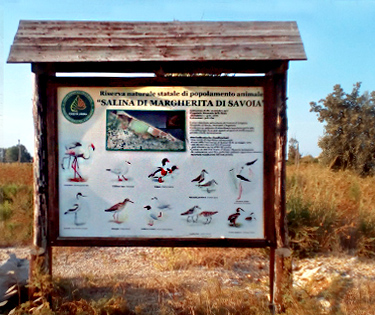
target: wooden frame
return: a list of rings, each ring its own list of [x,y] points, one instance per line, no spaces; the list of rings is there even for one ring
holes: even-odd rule
[[[49,226],[48,243],[53,246],[163,246],[184,247],[188,246],[199,247],[260,247],[275,246],[273,203],[274,199],[273,193],[274,189],[273,180],[274,141],[276,129],[274,123],[277,111],[272,102],[266,101],[264,108],[264,185],[263,189],[264,193],[263,203],[264,217],[268,219],[264,220],[264,239],[213,239],[191,238],[93,238],[75,238],[59,237],[59,217],[57,213],[58,205],[58,156],[56,143],[58,143],[57,116],[57,88],[73,86],[86,87],[105,86],[112,87],[135,86],[257,86],[263,86],[265,96],[271,93],[267,90],[266,77],[180,77],[124,79],[114,78],[60,78],[50,77],[47,83],[47,95],[46,122],[48,133],[47,141],[48,155],[48,177],[49,181],[48,190]]]

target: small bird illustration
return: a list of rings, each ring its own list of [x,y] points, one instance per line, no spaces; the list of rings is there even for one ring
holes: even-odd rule
[[[171,209],[171,205],[167,202],[159,199],[160,198],[154,197],[152,197],[151,200],[153,200],[155,202],[156,208],[163,210],[170,209]]]
[[[80,192],[76,194],[76,199],[77,199],[76,203],[74,203],[72,208],[68,209],[64,214],[65,215],[70,214],[74,214],[74,224],[78,226],[78,225],[82,225],[86,223],[84,222],[79,222],[78,219],[78,213],[82,208],[81,201],[80,203],[80,198],[85,197],[87,197]]]
[[[240,211],[245,211],[241,208],[237,208],[235,213],[231,214],[228,218],[229,223],[230,221],[229,226],[239,227],[237,226],[239,226],[236,222],[236,221],[240,215],[241,214]]]
[[[255,215],[254,217],[254,212],[251,212],[249,216],[245,218],[245,220],[250,221],[256,220]]]
[[[209,193],[210,193],[216,190],[215,186],[216,186],[219,184],[213,179],[203,184],[197,185],[204,190],[205,190]]]
[[[208,173],[205,169],[202,169],[201,173],[195,178],[192,180],[190,181],[193,182],[198,182],[198,186],[201,182],[203,182],[205,178],[205,174],[209,174]]]
[[[148,205],[144,207],[148,212],[149,220],[148,224],[149,226],[153,226],[154,225],[154,221],[161,220],[161,219],[163,216],[163,212],[159,211],[160,212],[156,212],[152,211],[152,207],[149,205]]]
[[[190,219],[193,222],[197,222],[198,218],[198,215],[194,215],[197,209],[202,209],[197,205],[194,206],[186,211],[186,212],[181,213],[182,216],[187,216],[187,222],[190,222]]]
[[[206,218],[206,222],[203,223],[205,224],[210,224],[212,220],[212,216],[218,213],[218,211],[204,211],[200,213],[199,212],[199,216],[202,216]]]
[[[113,212],[113,216],[114,222],[118,223],[122,223],[123,222],[119,220],[119,215],[121,211],[123,211],[128,202],[133,203],[135,203],[132,201],[128,198],[127,198],[123,200],[125,201],[120,202],[105,210],[103,211],[108,212]]]
[[[128,173],[129,169],[129,165],[131,165],[132,164],[128,161],[124,161],[124,163],[119,164],[117,167],[109,169],[106,169],[106,171],[108,171],[118,176],[118,181],[126,181],[129,179],[124,176]]]

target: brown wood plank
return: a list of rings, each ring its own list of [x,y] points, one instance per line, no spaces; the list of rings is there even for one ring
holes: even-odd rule
[[[162,61],[205,60],[292,60],[305,58],[298,44],[291,44],[283,45],[279,47],[270,45],[260,44],[252,47],[232,45],[222,46],[217,46],[213,45],[208,47],[192,46],[165,47],[145,46],[140,47],[126,46],[107,47],[104,50],[103,47],[87,46],[74,47],[48,46],[50,47],[33,46],[23,47],[13,46],[11,52],[8,62],[48,62],[109,61],[154,61],[158,60]]]
[[[124,36],[99,36],[86,38],[86,36],[54,36],[51,34],[46,34],[46,36],[38,37],[22,36],[18,35],[15,39],[15,45],[19,46],[23,45],[32,46],[71,46],[80,45],[103,46],[140,46],[144,45],[175,46],[183,45],[185,46],[194,45],[209,46],[213,44],[218,45],[231,45],[235,44],[245,46],[250,44],[253,45],[268,43],[275,45],[294,44],[292,43],[299,44],[299,36],[296,35],[292,36],[276,36],[272,34],[268,36],[252,35],[243,35],[214,37],[203,34],[200,34],[196,36],[182,37],[167,34],[161,38],[157,36],[150,36],[142,38],[135,36],[125,34]]]
[[[294,31],[298,30],[295,22],[177,22],[179,21],[171,22],[112,22],[90,21],[28,21],[22,20],[20,23],[19,29],[23,31],[34,32],[41,30],[72,32],[77,30],[88,31],[103,31],[138,32],[142,33],[156,31],[170,32],[172,31],[184,33],[188,31],[197,33],[201,33],[207,31],[219,33],[223,30],[229,32],[248,30],[271,30],[275,31],[285,29],[285,30]]]

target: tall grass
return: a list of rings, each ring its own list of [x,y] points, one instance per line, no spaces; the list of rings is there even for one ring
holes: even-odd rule
[[[297,166],[289,166],[287,170],[287,206],[290,235],[292,246],[296,253],[303,256],[324,251],[346,251],[361,256],[375,256],[375,178],[361,178],[348,171],[334,172],[318,164],[301,164]]]
[[[9,246],[29,244],[32,236],[33,208],[33,181],[32,164],[25,163],[19,164],[20,163],[6,164],[0,163],[0,246]]]

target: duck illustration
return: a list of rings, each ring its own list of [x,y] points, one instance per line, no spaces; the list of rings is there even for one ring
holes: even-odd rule
[[[70,214],[74,214],[74,224],[78,226],[80,225],[84,225],[86,223],[84,222],[79,222],[78,219],[78,212],[82,209],[82,205],[80,201],[80,198],[85,197],[87,197],[80,192],[76,194],[76,203],[74,203],[72,208],[68,209],[64,214],[65,215]]]
[[[108,171],[118,176],[118,181],[126,181],[129,179],[124,176],[128,173],[129,169],[129,165],[131,165],[132,164],[128,161],[124,161],[124,162],[118,165],[117,167],[109,169],[106,169],[106,171]]]
[[[240,225],[236,223],[236,221],[240,215],[241,214],[240,211],[245,211],[241,208],[237,208],[235,213],[231,214],[228,218],[229,223],[230,221],[229,226],[239,227],[238,226]]]
[[[202,216],[206,218],[206,222],[204,222],[204,224],[208,224],[211,223],[212,219],[212,216],[218,213],[218,211],[201,211],[203,212],[199,213],[199,216]]]
[[[171,168],[167,168],[168,174],[172,174],[174,171],[178,169],[179,168],[175,165],[174,164]]]
[[[133,203],[135,203],[132,201],[128,198],[127,198],[123,200],[125,201],[120,202],[105,210],[103,211],[108,212],[112,212],[113,214],[113,218],[115,223],[121,223],[124,222],[119,220],[119,215],[121,211],[123,211],[128,202]]]
[[[251,212],[249,216],[245,218],[245,220],[250,221],[256,220],[255,215],[254,217],[254,212]]]
[[[162,200],[160,200],[156,197],[152,197],[151,200],[153,200],[155,202],[156,208],[163,210],[171,209],[171,205],[168,203]]]
[[[156,212],[152,211],[152,207],[149,205],[148,205],[144,207],[148,212],[149,220],[148,224],[149,226],[153,226],[154,225],[154,221],[161,220],[161,219],[163,216],[163,212],[159,211],[160,212]]]
[[[162,176],[166,176],[168,173],[167,167],[167,163],[169,163],[170,162],[168,158],[163,158],[161,162],[161,166],[157,167],[157,169],[155,171],[148,175],[148,178],[155,177],[160,172],[161,177]]]
[[[187,222],[190,222],[190,219],[193,222],[197,222],[198,218],[198,215],[194,215],[197,209],[202,209],[197,205],[194,206],[186,211],[186,212],[181,213],[182,216],[187,216]]]
[[[202,182],[203,182],[205,178],[205,174],[209,174],[208,173],[205,169],[202,169],[201,173],[195,178],[192,180],[190,181],[193,182],[197,182],[198,184],[198,185]]]

